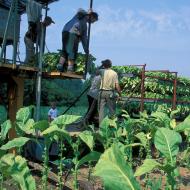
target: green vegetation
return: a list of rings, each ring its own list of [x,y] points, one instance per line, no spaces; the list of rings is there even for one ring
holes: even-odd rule
[[[60,79],[54,80],[47,80],[43,79],[42,82],[42,86],[41,105],[44,106],[50,106],[50,103],[53,101],[57,103],[58,104],[56,105],[61,107],[70,105],[82,92],[86,87],[88,84],[88,82],[83,83],[83,81],[74,79],[72,80],[58,80]],[[25,84],[25,88],[24,105],[27,106],[33,104],[35,101],[35,81],[27,80]],[[77,104],[78,106],[83,105],[87,105],[87,103],[86,96],[84,95]]]
[[[59,62],[60,57],[60,53],[58,52],[54,52],[52,53],[48,53],[44,54],[43,59],[43,67],[44,71],[48,72],[53,71],[57,71],[57,65]],[[76,61],[76,66],[75,70],[77,74],[84,74],[86,58],[86,55],[81,53],[78,53]],[[94,63],[96,59],[91,55],[89,55],[88,63],[89,67],[89,72],[93,72],[93,71],[95,67],[95,63]]]
[[[60,145],[59,151],[58,170],[59,182],[58,189],[63,189],[63,172],[64,168],[63,161],[69,158],[63,154],[63,150],[68,149],[73,151],[72,163],[73,189],[79,189],[78,178],[79,170],[84,164],[89,167],[89,180],[93,180],[98,176],[102,179],[104,188],[111,190],[123,190],[128,189],[135,190],[142,189],[141,185],[135,176],[141,176],[144,180],[145,184],[149,189],[154,190],[157,183],[157,189],[178,190],[180,185],[179,167],[185,165],[190,168],[188,156],[189,155],[190,133],[190,116],[178,125],[174,119],[175,111],[169,115],[163,112],[158,111],[149,115],[145,112],[141,113],[139,119],[131,118],[125,110],[122,110],[121,118],[112,120],[106,117],[101,124],[99,130],[95,132],[93,127],[89,127],[73,139],[67,131],[68,125],[79,119],[81,116],[71,115],[63,115],[58,117],[49,124],[46,119],[36,122],[31,118],[33,106],[19,109],[16,116],[16,120],[13,124],[8,120],[1,125],[0,142],[0,161],[1,187],[3,188],[4,181],[11,179],[23,190],[35,190],[36,186],[35,181],[30,172],[25,160],[22,156],[23,146],[29,141],[33,141],[36,131],[44,140],[44,149],[42,179],[41,181],[43,189],[48,189],[47,177],[50,170],[49,163],[49,156],[48,154],[50,146],[53,141],[57,141]],[[148,175],[152,172],[154,173],[155,169],[163,172],[166,177],[166,182],[162,184],[160,180],[153,179]],[[12,127],[16,128],[17,138],[7,141],[7,134]],[[79,147],[85,145],[89,152],[82,156]],[[17,155],[11,154],[7,151],[13,148],[17,148]],[[95,150],[97,143],[103,146],[102,152]],[[179,148],[182,142],[185,145],[182,150]],[[154,151],[150,151],[151,148],[155,147]],[[138,149],[135,155],[133,150]],[[182,141],[182,136],[186,137]],[[65,142],[69,144],[68,148]]]
[[[114,70],[116,70],[120,77],[120,84],[123,88],[123,95],[127,96],[131,94],[131,90],[133,90],[141,81],[141,74],[142,70],[139,68],[132,66],[113,66]],[[164,81],[160,79],[147,77],[145,80],[145,97],[148,98],[157,98],[172,99],[173,95],[173,82],[168,81]],[[177,77],[177,100],[179,100],[190,101],[190,92],[189,88],[187,88],[190,84],[190,80],[186,78],[181,77]],[[163,79],[167,79],[172,80],[176,77],[172,74],[168,73],[157,72],[153,72],[149,71],[150,72],[145,72],[146,76],[159,77]],[[134,94],[133,96],[137,97],[141,97],[140,88],[142,86],[137,86],[139,87],[135,89]],[[122,75],[126,73],[127,74],[134,74],[132,75],[134,76],[130,77],[124,75]]]
[[[165,101],[158,101],[154,100],[147,102],[145,100],[145,109],[149,113],[158,109],[167,112],[171,112],[172,103],[173,96],[173,81],[164,81],[160,79],[147,77],[144,84],[145,86],[145,98],[149,98],[166,99],[170,101],[171,103],[162,103]],[[123,97],[132,97],[141,98],[141,77],[142,69],[132,66],[113,66],[114,70],[119,74],[120,81],[120,85],[122,88],[122,93]],[[190,90],[188,87],[190,84],[190,80],[182,77],[177,77],[177,91],[176,93],[177,97],[177,101],[190,101]],[[176,114],[179,119],[183,119],[190,114],[190,103],[177,103],[177,112]],[[135,113],[139,113],[140,107],[140,103],[135,100],[126,102],[126,106],[125,108],[130,114]],[[146,76],[160,77],[161,78],[170,80],[176,78],[173,74],[158,72],[145,72]]]
[[[6,109],[4,106],[0,106],[0,124],[4,122],[7,118],[7,114]]]
[[[95,130],[93,125],[86,125],[84,131],[73,137],[67,130],[70,124],[78,120],[85,115],[87,107],[87,100],[85,95],[77,104],[68,111],[66,115],[61,115],[66,109],[86,87],[89,81],[83,83],[83,80],[42,80],[42,98],[41,121],[35,122],[33,118],[34,106],[25,107],[20,109],[17,113],[15,122],[6,119],[6,109],[2,105],[0,108],[0,122],[1,126],[0,139],[0,189],[4,189],[4,182],[9,180],[14,181],[15,189],[30,190],[38,189],[36,182],[30,171],[23,153],[25,145],[31,141],[41,144],[36,134],[43,139],[44,143],[42,147],[43,155],[43,167],[41,181],[41,186],[43,190],[48,189],[48,175],[51,170],[49,152],[52,142],[56,142],[59,146],[59,153],[57,159],[54,163],[57,167],[58,182],[57,186],[59,190],[64,189],[64,171],[67,170],[65,162],[70,159],[73,183],[71,189],[79,190],[79,169],[84,166],[88,168],[88,181],[95,181],[97,177],[101,178],[104,189],[115,190],[137,190],[144,189],[157,190],[161,189],[170,190],[175,190],[180,189],[182,180],[179,174],[180,167],[190,168],[190,107],[187,105],[178,104],[176,110],[172,111],[171,104],[166,104],[151,101],[145,103],[145,111],[139,113],[140,103],[136,101],[128,101],[117,105],[117,113],[118,117],[112,120],[106,117],[100,125],[99,129]],[[119,74],[123,95],[126,99],[132,95],[136,97],[140,97],[140,80],[141,70],[135,67],[113,67]],[[172,83],[154,79],[147,78],[145,81],[146,98],[161,98],[172,99],[173,89]],[[189,87],[190,81],[187,79],[179,77],[177,80],[179,84],[177,91],[178,100],[189,101],[190,93]],[[25,94],[24,105],[34,104],[35,90],[33,81],[27,81],[25,85]],[[47,54],[44,58],[44,63],[47,71],[54,70],[59,58],[59,53]],[[47,120],[47,115],[49,108],[49,104],[53,101],[57,102],[59,114],[57,118],[50,123]],[[175,76],[167,74],[147,72],[147,75],[158,76],[171,79]],[[13,128],[16,130],[17,138],[10,140],[8,137],[9,131]],[[160,174],[162,178],[157,179],[152,177],[156,172]],[[17,150],[17,155],[8,153],[13,148]],[[82,67],[77,68],[80,74],[85,65],[78,64]],[[79,56],[78,61],[84,62],[84,56]],[[65,151],[71,151],[70,155],[66,154]],[[81,147],[86,150],[81,153]]]

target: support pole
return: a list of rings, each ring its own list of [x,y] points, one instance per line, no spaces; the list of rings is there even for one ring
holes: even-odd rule
[[[45,51],[45,44],[46,30],[46,26],[44,29],[44,39],[43,50],[43,54]],[[45,7],[45,17],[47,17],[48,8],[48,4],[46,4]]]
[[[88,64],[89,56],[89,49],[90,39],[91,25],[91,20],[89,23],[88,30],[87,39],[87,43],[88,53],[86,55],[85,68],[85,72],[84,77],[85,79],[89,68]],[[90,9],[92,9],[93,5],[93,0],[90,0]]]
[[[5,50],[7,38],[9,24],[11,19],[11,16],[15,6],[15,1],[13,0],[10,8],[9,13],[7,20],[5,31],[4,33],[2,45],[0,57],[0,64],[3,64],[1,63],[2,61],[3,55]]]
[[[14,13],[14,34],[13,49],[13,68],[16,68],[16,64],[17,50],[18,41],[17,40],[17,33],[18,19],[18,0],[15,0]]]
[[[36,121],[39,121],[40,119],[40,114],[41,98],[41,91],[42,75],[42,69],[43,69],[42,65],[42,61],[45,48],[45,40],[46,32],[46,28],[43,24],[42,22],[41,24],[41,28],[40,45],[40,50],[38,60],[39,65],[38,66],[37,82],[36,95]],[[45,17],[47,16],[48,6],[48,4],[46,4],[45,13]]]
[[[44,33],[45,26],[44,26],[42,22],[41,27],[42,31],[41,32],[40,47],[39,60],[38,58],[39,62],[38,71],[37,78],[37,82],[36,97],[36,121],[39,121],[40,117],[40,113],[41,97],[41,89],[42,73],[42,62],[43,50],[45,38]]]
[[[173,81],[173,97],[172,110],[175,110],[176,109],[177,99],[177,71],[175,74],[175,77]]]
[[[141,78],[141,100],[140,111],[143,112],[144,110],[144,105],[145,91],[144,82],[145,84],[145,76],[146,78],[145,74],[145,70],[146,64],[144,64],[142,69]]]

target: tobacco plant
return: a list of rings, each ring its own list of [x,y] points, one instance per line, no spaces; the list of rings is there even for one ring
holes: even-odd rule
[[[43,185],[46,190],[47,186],[47,180],[49,168],[48,168],[49,154],[49,150],[50,146],[53,141],[54,140],[58,140],[62,143],[60,145],[61,149],[60,156],[59,173],[59,189],[62,189],[63,185],[62,179],[63,167],[62,168],[63,160],[62,154],[63,144],[63,140],[67,140],[67,141],[71,142],[71,139],[69,135],[65,130],[65,126],[70,124],[77,120],[80,117],[78,116],[62,115],[64,116],[60,116],[53,121],[51,123],[49,127],[49,123],[47,128],[47,122],[45,125],[39,127],[43,128],[42,135],[44,136],[45,140],[45,146],[44,153],[45,151],[44,164],[44,168],[42,180]],[[38,126],[38,130],[39,128]]]
[[[146,159],[143,164],[143,165],[139,167],[135,173],[135,176],[140,176],[151,171],[152,170],[156,168],[158,168],[164,171],[167,175],[167,187],[172,190],[176,189],[177,188],[176,177],[178,176],[178,172],[176,160],[177,155],[179,151],[179,145],[182,141],[180,134],[172,130],[165,128],[159,128],[156,133],[154,138],[154,142],[156,147],[164,157],[164,162],[160,163],[155,160],[151,159]]]
[[[126,161],[124,156],[120,150],[120,149],[117,143],[113,143],[111,147],[106,150],[101,156],[98,162],[95,167],[95,170],[93,174],[102,178],[103,180],[104,185],[105,189],[114,190],[139,190],[141,189],[139,184],[134,177],[132,170],[129,165]]]
[[[73,150],[74,154],[73,162],[74,166],[73,172],[74,176],[74,189],[78,189],[78,170],[80,166],[86,162],[96,161],[100,158],[100,153],[93,151],[94,144],[93,137],[90,131],[86,131],[81,133],[74,141],[65,130],[67,126],[68,125],[79,119],[79,116],[75,116],[65,115],[57,118],[51,123],[50,128],[43,132],[43,135],[49,134],[57,136],[57,138],[60,142],[61,150],[63,147],[63,140],[67,140],[67,141],[71,146]],[[79,159],[80,154],[79,147],[81,143],[81,140],[86,143],[89,148],[90,148],[91,152],[85,156],[83,158]],[[60,159],[59,164],[60,162],[59,169],[60,169],[59,174],[59,189],[61,190],[62,188],[62,183],[61,179],[63,171],[63,166],[62,168],[63,160],[62,154],[60,151]]]
[[[60,151],[59,156],[59,168],[58,166],[59,170],[58,175],[59,185],[59,189],[61,190],[63,187],[63,183],[62,179],[63,175],[63,162],[64,160],[63,155],[63,151],[64,143],[63,145],[64,140],[67,140],[69,142],[71,141],[71,137],[69,136],[68,132],[63,129],[60,129],[57,125],[53,124],[52,123],[49,128],[44,131],[43,131],[42,135],[45,136],[47,136],[57,140],[58,143],[59,141],[60,146],[59,146],[60,148],[59,153]]]
[[[16,122],[13,123],[9,120],[5,121],[1,126],[0,141],[1,148],[0,146],[0,163],[1,183],[1,189],[3,189],[3,180],[11,177],[20,187],[23,190],[35,190],[36,188],[35,180],[34,179],[30,173],[27,163],[25,159],[19,155],[10,154],[6,154],[6,152],[12,149],[13,149],[17,150],[17,154],[21,154],[21,150],[24,145],[31,139],[23,136],[26,133],[22,132],[21,134],[17,132],[17,138],[10,140],[6,143],[4,142],[7,138],[8,133],[12,128],[20,126],[23,130],[27,125],[27,121],[29,118],[27,112],[30,108],[25,108],[27,109],[20,109],[17,113],[16,118]]]
[[[185,150],[183,150],[182,158],[180,159],[182,159],[180,163],[182,163],[188,167],[189,169],[190,167],[190,116],[188,116],[185,120],[175,127],[174,130],[177,132],[183,133],[184,134],[186,138],[185,137],[185,142],[184,142],[186,145]]]

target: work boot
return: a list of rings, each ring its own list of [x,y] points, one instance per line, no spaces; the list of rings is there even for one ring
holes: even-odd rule
[[[68,73],[74,73],[74,69],[73,65],[68,65],[67,72]]]
[[[57,65],[57,69],[59,72],[63,72],[64,70],[63,65],[59,64]]]

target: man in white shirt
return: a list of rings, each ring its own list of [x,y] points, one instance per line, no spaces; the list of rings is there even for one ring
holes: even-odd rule
[[[110,118],[113,118],[115,116],[116,108],[116,101],[117,99],[115,93],[117,92],[121,97],[121,90],[119,85],[118,76],[116,72],[111,69],[112,65],[112,63],[109,59],[105,59],[107,60],[102,61],[102,65],[104,69],[102,69],[100,70],[101,78],[101,82],[99,96],[98,100],[99,110],[99,124],[101,123],[104,118],[104,109],[107,104],[109,110],[109,114]]]

